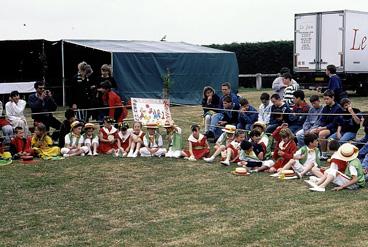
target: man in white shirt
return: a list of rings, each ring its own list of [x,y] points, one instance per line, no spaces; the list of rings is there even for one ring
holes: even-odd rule
[[[270,119],[272,103],[270,100],[270,95],[267,93],[262,93],[260,97],[260,99],[262,103],[259,107],[258,112],[259,112],[258,117],[258,121],[265,123],[266,125],[269,123]]]
[[[28,127],[26,119],[24,115],[24,110],[26,106],[26,101],[21,99],[18,91],[12,91],[10,94],[10,101],[6,103],[5,107],[7,119],[8,119],[13,128],[18,127],[22,127],[28,134]]]
[[[283,98],[284,94],[284,89],[285,91],[286,86],[284,83],[283,78],[284,80],[284,74],[289,73],[290,73],[290,69],[286,67],[282,67],[284,68],[281,68],[279,75],[277,78],[275,78],[272,84],[272,89],[275,93],[279,94],[280,98]],[[293,78],[292,80],[292,84],[298,86],[298,84]]]

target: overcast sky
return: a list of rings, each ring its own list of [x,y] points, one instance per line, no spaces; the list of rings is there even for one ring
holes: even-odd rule
[[[0,0],[0,31],[1,39],[35,39],[42,38],[54,40],[65,38],[84,39],[113,39],[136,40],[159,40],[167,34],[167,41],[183,41],[198,44],[269,41],[274,40],[293,40],[293,17],[295,13],[348,9],[368,12],[368,0],[247,0],[109,0]]]

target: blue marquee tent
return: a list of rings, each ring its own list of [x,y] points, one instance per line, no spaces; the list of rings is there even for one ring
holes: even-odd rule
[[[110,53],[113,69],[114,77],[118,84],[118,89],[120,94],[128,97],[151,98],[161,98],[163,90],[163,82],[162,78],[169,71],[171,75],[170,98],[171,102],[179,104],[198,104],[201,102],[203,86],[210,85],[219,91],[221,82],[230,82],[234,91],[238,86],[238,67],[236,57],[234,53],[181,42],[141,41],[101,40],[62,40],[65,42]]]

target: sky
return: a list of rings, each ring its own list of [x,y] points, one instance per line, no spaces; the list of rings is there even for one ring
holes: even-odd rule
[[[50,40],[69,39],[111,39],[134,40],[150,40],[159,41],[165,34],[167,41],[180,41],[203,45],[208,44],[220,44],[236,42],[252,42],[278,40],[293,40],[294,13],[299,13],[346,9],[364,11],[368,11],[368,0],[362,0],[240,0],[103,0],[0,0],[0,40],[15,39],[46,39]]]

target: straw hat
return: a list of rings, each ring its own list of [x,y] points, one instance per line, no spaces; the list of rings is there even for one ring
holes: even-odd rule
[[[353,160],[358,157],[359,151],[359,149],[355,146],[349,143],[344,143],[344,144],[340,146],[338,150],[333,154],[331,158],[332,158],[348,162]]]
[[[263,130],[264,132],[266,129],[266,124],[260,121],[256,121],[253,125],[253,128],[257,126],[261,127]]]
[[[236,126],[234,125],[225,125],[225,128],[222,129],[222,131],[227,133],[234,134],[236,131]]]
[[[158,129],[158,124],[156,123],[147,123],[145,127],[148,129]]]
[[[84,129],[88,129],[91,128],[95,129],[97,127],[92,123],[87,123],[84,125]]]
[[[82,123],[78,121],[74,121],[73,123],[72,121],[71,128],[72,129],[73,129],[77,127],[83,127],[83,123]]]
[[[170,121],[169,120],[165,121],[165,122],[163,127],[166,128],[170,128],[175,126],[174,121]]]

